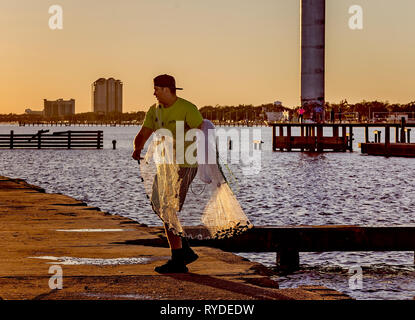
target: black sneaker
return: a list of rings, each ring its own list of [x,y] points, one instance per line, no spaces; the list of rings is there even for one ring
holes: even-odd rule
[[[159,266],[155,267],[155,271],[162,274],[165,273],[187,273],[188,271],[188,269],[185,264],[176,261],[170,260],[168,260],[166,264]]]
[[[187,239],[186,238],[182,238],[182,258],[184,262],[185,265],[189,264],[197,260],[198,259],[198,255],[192,250]]]
[[[184,253],[183,258],[185,266],[186,265],[191,263],[197,260],[198,259],[198,255],[189,247],[184,249]]]

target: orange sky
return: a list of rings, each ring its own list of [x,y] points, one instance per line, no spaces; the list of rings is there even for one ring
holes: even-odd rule
[[[43,110],[43,99],[75,98],[77,112],[91,111],[91,83],[101,77],[113,77],[124,82],[123,112],[145,110],[154,102],[151,78],[161,73],[174,74],[178,85],[186,89],[179,94],[199,106],[210,105],[262,104],[280,100],[287,106],[297,106],[300,100],[300,33],[299,0],[124,0],[119,2],[99,0],[62,0],[56,1],[34,0],[17,0],[0,2],[0,19],[2,72],[0,78],[0,113],[23,113],[25,109]],[[411,0],[327,0],[326,55],[326,99],[335,103],[345,98],[350,102],[376,99],[403,103],[414,101],[415,47],[415,2]],[[353,31],[348,28],[349,7],[355,4],[362,5],[364,12],[364,30]],[[55,3],[63,7],[63,30],[51,30],[48,25],[50,15],[47,10]]]

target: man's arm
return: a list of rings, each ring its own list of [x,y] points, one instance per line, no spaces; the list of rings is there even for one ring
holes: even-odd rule
[[[132,155],[133,159],[138,160],[140,159],[140,154],[146,142],[153,132],[153,130],[149,128],[143,126],[140,130],[138,134],[136,136],[134,142],[134,151]]]

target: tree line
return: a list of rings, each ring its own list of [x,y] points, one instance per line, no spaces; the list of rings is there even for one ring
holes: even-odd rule
[[[141,122],[145,116],[145,112],[141,111],[134,112],[120,113],[114,112],[106,114],[99,114],[92,112],[81,113],[77,113],[73,115],[69,115],[57,117],[46,117],[42,115],[34,114],[0,114],[0,122],[33,122],[50,121],[54,122],[61,121],[67,121],[72,123],[97,122],[118,122],[129,121],[127,122],[136,121]]]
[[[293,107],[289,108],[282,105],[277,105],[270,103],[257,106],[250,105],[224,106],[217,105],[215,106],[205,106],[199,109],[205,119],[213,120],[217,120],[244,121],[242,120],[252,121],[266,119],[264,112],[281,112],[288,111],[291,116],[296,115],[301,106]],[[84,122],[111,122],[134,121],[141,122],[145,117],[145,111],[138,111],[136,112],[119,113],[97,114],[92,112],[82,113],[60,117],[52,117],[46,118],[42,115],[26,114],[0,114],[0,122],[18,122],[55,121]],[[369,119],[374,113],[385,112],[399,112],[412,114],[411,119],[415,112],[415,101],[405,104],[392,103],[379,101],[364,101],[352,104],[347,102],[347,100],[343,100],[338,103],[332,103],[326,102],[324,106],[324,111],[328,112],[343,113],[358,113],[361,120]]]
[[[248,121],[255,120],[262,118],[264,112],[281,112],[288,111],[291,117],[298,114],[298,110],[303,107],[299,106],[289,108],[281,105],[267,104],[263,104],[259,106],[248,105],[228,106],[206,106],[200,109],[201,112],[205,118],[212,120],[231,120],[235,121],[248,120]],[[361,120],[372,118],[374,113],[385,112],[397,112],[415,114],[415,101],[406,104],[402,104],[377,101],[364,101],[352,104],[347,102],[347,100],[343,100],[338,103],[332,103],[326,102],[324,106],[324,110],[327,114],[333,112],[337,114],[354,113],[358,113]],[[312,107],[306,108],[306,114],[310,115]]]

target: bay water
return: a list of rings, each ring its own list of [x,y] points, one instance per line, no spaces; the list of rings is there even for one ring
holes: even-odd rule
[[[248,176],[243,173],[243,165],[235,162],[228,165],[235,180],[230,184],[245,212],[253,224],[258,226],[331,225],[357,225],[368,226],[415,225],[415,159],[395,157],[381,157],[361,155],[358,142],[364,142],[364,129],[354,128],[354,152],[332,152],[318,153],[296,152],[272,152],[272,127],[238,128],[223,128],[229,130],[259,130],[261,135],[260,170]],[[162,226],[161,221],[152,211],[140,180],[139,165],[131,158],[134,137],[139,130],[139,126],[115,127],[49,127],[22,127],[4,124],[0,128],[0,134],[8,133],[13,129],[15,134],[24,133],[35,133],[43,128],[51,132],[71,130],[104,130],[104,149],[100,150],[0,150],[0,175],[21,179],[44,188],[47,192],[65,194],[110,213],[120,215],[151,226]],[[415,295],[415,281],[414,252],[332,252],[300,253],[301,269],[293,274],[275,277],[281,288],[297,287],[301,285],[320,285],[339,290],[357,299],[413,299]],[[271,268],[275,267],[276,253],[237,253],[251,260],[259,262]],[[356,266],[363,272],[361,286],[357,288],[349,284]],[[112,140],[118,141],[116,151],[112,147]],[[253,145],[250,137],[245,143]],[[393,129],[390,141],[394,141]],[[293,135],[298,134],[294,129]]]

